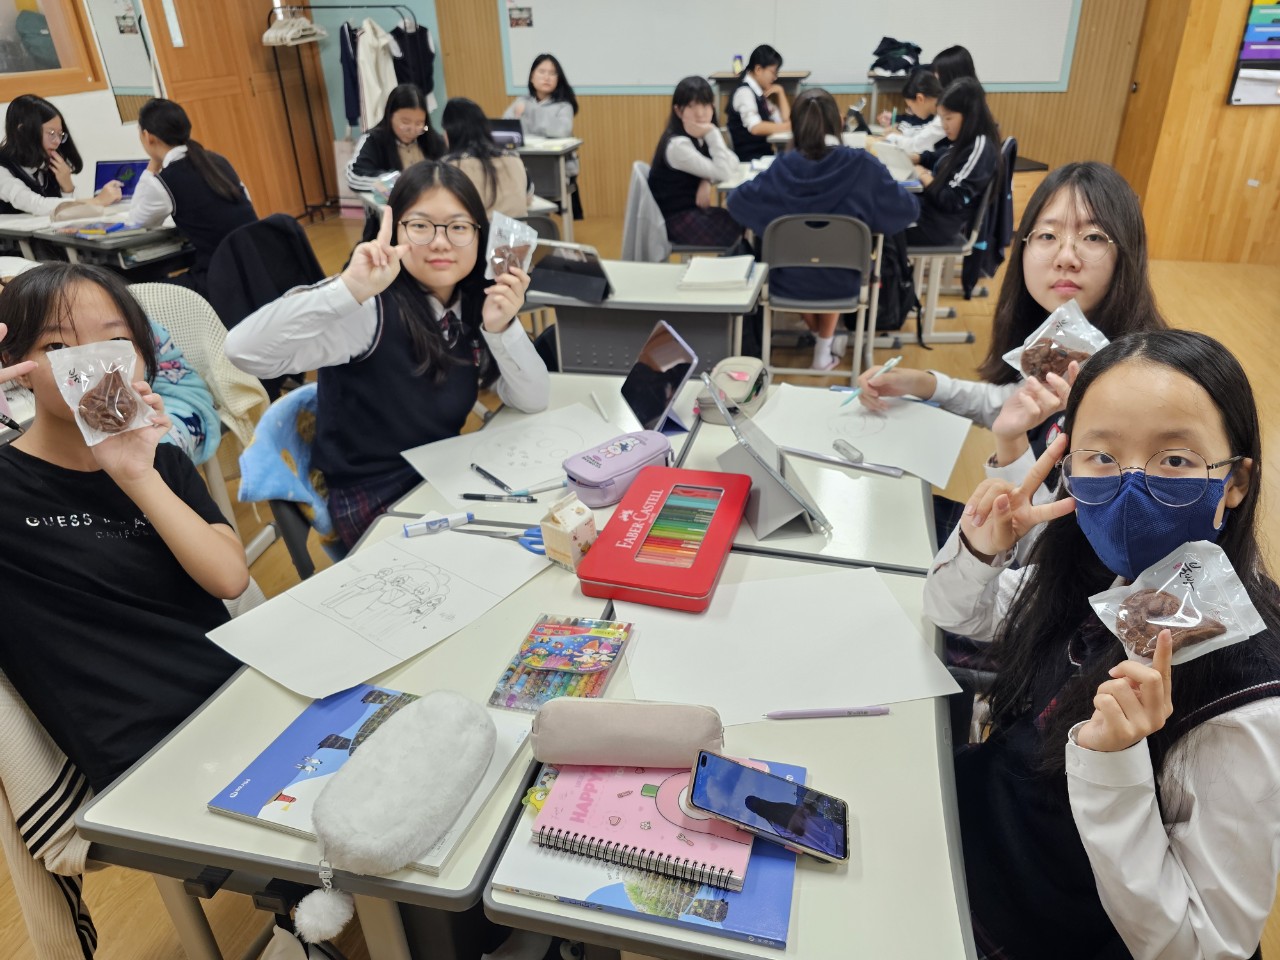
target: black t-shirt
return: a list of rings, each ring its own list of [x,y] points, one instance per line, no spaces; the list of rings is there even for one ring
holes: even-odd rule
[[[186,718],[237,669],[240,663],[206,638],[206,632],[229,619],[224,603],[207,593],[185,572],[140,509],[103,471],[83,472],[61,468],[9,446],[0,447],[0,583],[4,603],[0,631],[0,666],[56,743],[87,776],[95,790],[101,790]],[[190,460],[177,448],[163,443],[156,451],[155,466],[170,488],[208,522],[226,522]]]

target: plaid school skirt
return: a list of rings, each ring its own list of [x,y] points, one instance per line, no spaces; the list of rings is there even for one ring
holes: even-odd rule
[[[335,531],[345,546],[350,549],[369,526],[395,502],[422,482],[422,477],[411,467],[407,466],[401,470],[360,483],[339,488],[330,488],[328,496],[329,509]]]

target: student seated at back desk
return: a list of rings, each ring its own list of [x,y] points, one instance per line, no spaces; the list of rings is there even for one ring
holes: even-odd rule
[[[512,102],[503,113],[503,119],[519,119],[528,145],[531,138],[558,139],[572,137],[574,117],[578,111],[577,98],[557,58],[545,52],[534,59],[528,79],[528,95],[522,95]],[[579,194],[576,185],[580,167],[576,153],[567,157],[566,170],[571,184],[573,220],[582,220],[583,216]],[[556,198],[563,204],[566,198]]]
[[[734,174],[739,161],[725,143],[715,121],[714,94],[709,83],[702,77],[692,76],[683,79],[676,87],[667,126],[656,148],[648,178],[649,188],[664,217],[668,239],[674,244],[729,247],[741,237],[742,229],[725,209],[711,205],[711,185],[725,180]]]
[[[906,105],[906,113],[898,124],[885,135],[885,140],[911,154],[922,154],[935,148],[946,136],[941,120],[937,115],[937,102],[942,93],[942,88],[934,73],[919,67],[908,78],[902,92]]]
[[[83,169],[81,157],[58,109],[46,99],[26,93],[14,99],[8,106],[5,119],[5,138],[0,144],[0,214],[28,214],[47,217],[74,198],[72,176]],[[81,201],[105,208],[121,198],[120,183],[112,181],[90,200]]]
[[[528,215],[529,186],[526,170],[519,156],[498,146],[490,133],[487,119],[478,104],[467,98],[451,98],[445,106],[442,117],[448,148],[445,161],[459,168],[472,180],[485,205],[487,215],[491,217],[495,211],[514,218],[522,218]]]
[[[747,161],[770,155],[774,153],[768,141],[769,135],[791,131],[791,108],[784,91],[777,81],[778,71],[783,62],[780,54],[770,45],[760,45],[752,51],[740,82],[730,96],[727,124],[734,150],[740,160]]]
[[[837,214],[859,218],[875,233],[897,234],[918,217],[920,207],[915,197],[891,177],[886,167],[867,151],[841,146],[840,137],[842,126],[839,111],[832,96],[821,88],[810,88],[798,96],[793,110],[794,148],[782,154],[761,174],[737,188],[729,197],[728,210],[733,219],[749,228],[760,238],[771,221],[788,214]],[[819,300],[854,296],[862,280],[848,271],[812,269],[796,270],[771,270],[768,279],[771,294],[792,298]],[[802,314],[816,338],[812,368],[829,369],[837,365],[831,347],[838,314]]]
[[[908,231],[908,244],[920,246],[934,246],[950,244],[973,227],[987,185],[1000,175],[999,132],[987,106],[985,94],[977,80],[965,77],[946,88],[938,102],[938,113],[949,145],[919,155],[917,173],[923,187],[919,222]]]
[[[964,78],[978,79],[973,59],[969,51],[963,46],[956,45],[944,49],[937,54],[929,67],[938,79],[943,91],[957,80]]]
[[[206,291],[206,276],[212,256],[227,234],[258,219],[247,193],[236,171],[224,157],[207,150],[191,137],[191,124],[183,107],[172,101],[153,97],[139,110],[139,139],[151,162],[139,181],[127,221],[130,226],[156,227],[171,215],[177,227],[195,249],[195,260],[188,272],[170,280],[204,295]]]

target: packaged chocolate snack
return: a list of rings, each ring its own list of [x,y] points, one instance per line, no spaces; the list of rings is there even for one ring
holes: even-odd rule
[[[133,388],[137,358],[132,343],[120,340],[110,340],[52,351],[46,353],[61,394],[71,408],[87,444],[92,446],[111,436],[150,425],[152,409]]]
[[[1051,372],[1065,378],[1069,364],[1075,360],[1082,364],[1091,356],[1109,343],[1108,339],[1085,318],[1076,301],[1071,300],[1052,312],[1043,324],[1028,337],[1022,345],[1004,354],[1003,359],[1025,376],[1047,382],[1047,374]]]
[[[527,224],[496,211],[492,217],[486,254],[486,265],[485,278],[491,280],[507,272],[513,266],[528,271],[537,242],[538,236],[535,230]]]
[[[1123,644],[1130,659],[1151,662],[1160,630],[1169,629],[1173,643],[1172,664],[1185,662],[1225,646],[1245,640],[1265,628],[1240,579],[1220,547],[1206,540],[1186,543],[1142,573],[1132,584],[1111,589],[1090,597],[1090,604],[1104,624]]]

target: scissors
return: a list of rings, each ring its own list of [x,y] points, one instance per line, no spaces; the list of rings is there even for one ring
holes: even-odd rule
[[[452,532],[478,535],[502,539],[513,540],[526,550],[537,555],[545,555],[545,548],[541,529],[538,525],[524,529],[498,530],[491,530],[479,529],[473,524],[465,527],[455,528]]]

